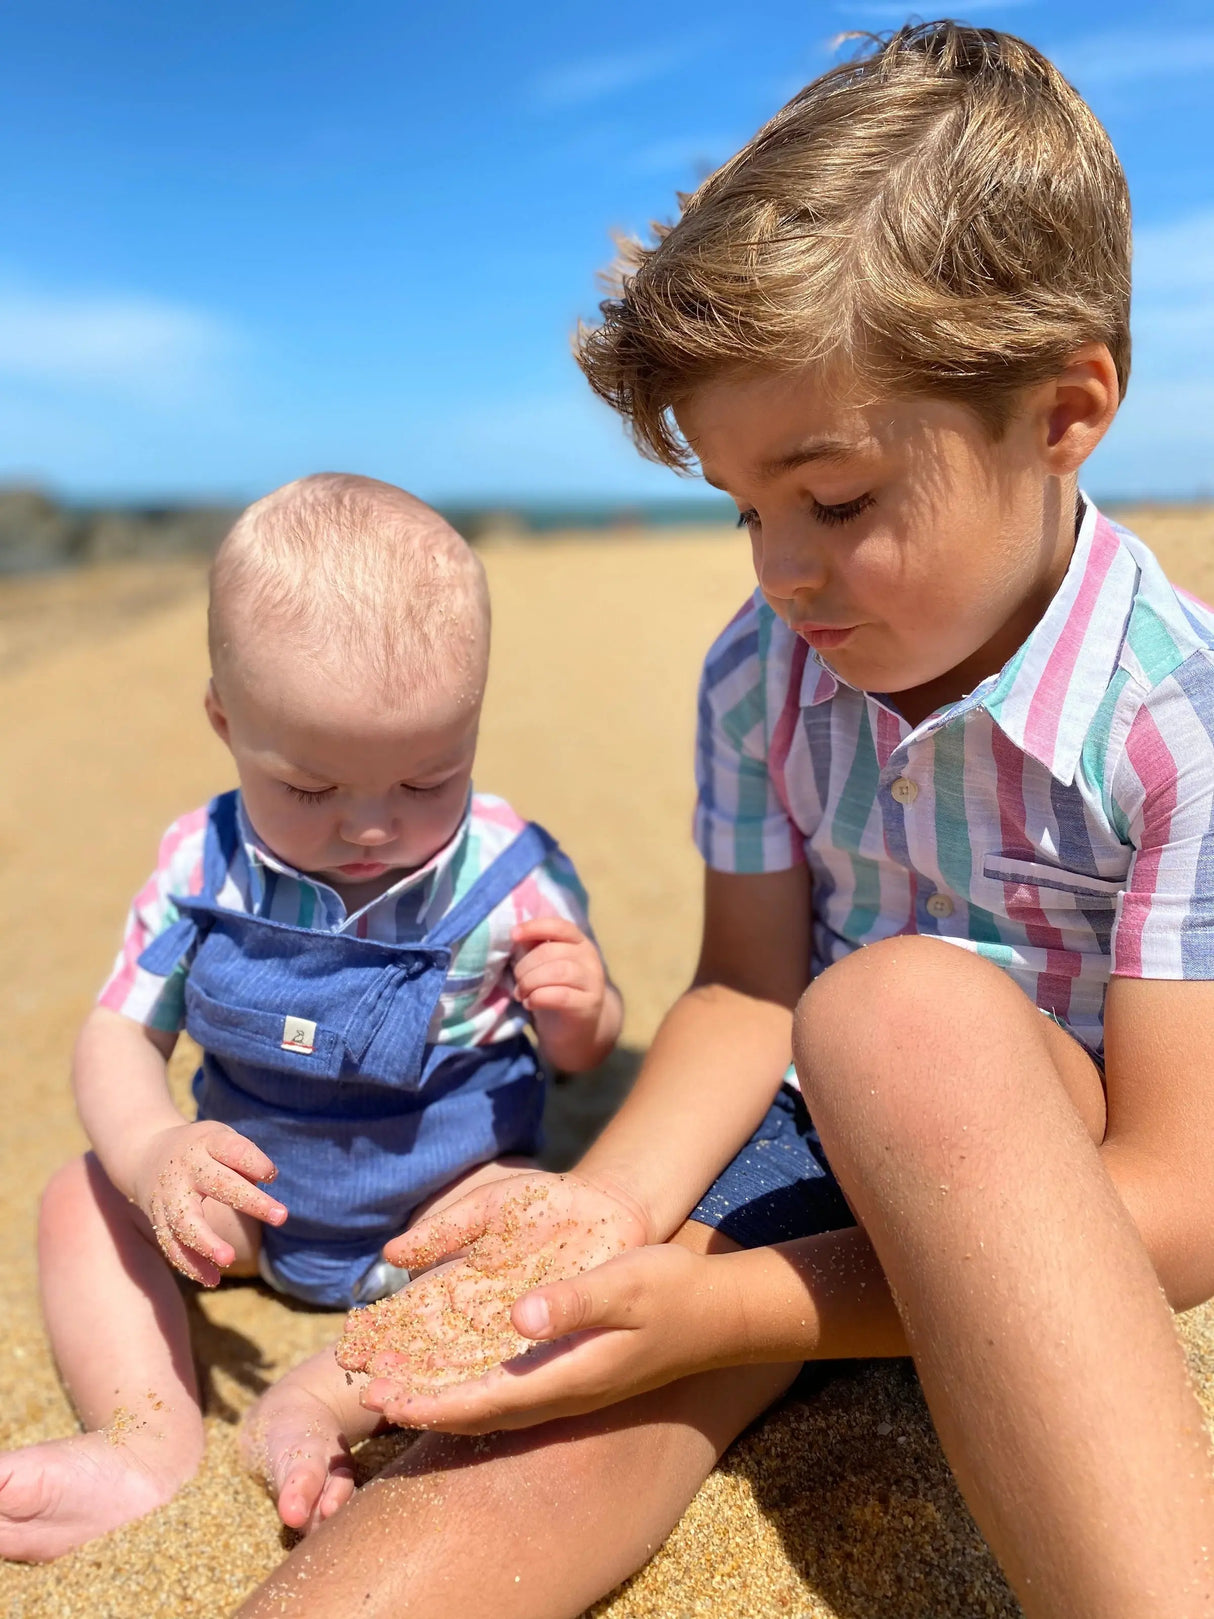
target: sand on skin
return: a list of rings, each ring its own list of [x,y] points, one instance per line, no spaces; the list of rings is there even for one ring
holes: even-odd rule
[[[187,563],[141,563],[52,578],[0,582],[0,715],[6,788],[0,808],[0,995],[0,1213],[7,1239],[1,1252],[0,1446],[28,1443],[72,1432],[74,1420],[55,1378],[39,1322],[33,1255],[37,1192],[53,1168],[83,1144],[65,1083],[71,1040],[115,949],[122,914],[169,819],[231,782],[227,758],[206,731],[199,704],[204,674],[201,570]],[[497,618],[494,666],[476,779],[552,827],[576,859],[594,897],[594,919],[629,1004],[626,1046],[641,1050],[692,966],[698,923],[699,864],[688,838],[694,686],[702,650],[750,589],[747,547],[733,532],[703,531],[652,539],[643,533],[486,547]],[[595,1608],[596,1619],[827,1619],[939,1619],[1017,1613],[954,1490],[908,1366],[818,1367],[789,1402],[732,1448],[650,1566]],[[212,1619],[231,1611],[289,1544],[263,1491],[239,1470],[233,1423],[262,1386],[338,1332],[342,1318],[291,1307],[251,1284],[191,1295],[208,1394],[208,1451],[200,1476],[166,1509],[46,1568],[0,1565],[0,1615],[8,1619]],[[1214,601],[1214,510],[1136,514],[1135,522],[1182,584]],[[1180,1325],[1207,1411],[1214,1411],[1214,1310],[1187,1316]],[[582,1087],[561,1097],[565,1120],[595,1112]],[[400,1440],[375,1441],[362,1463],[370,1471]],[[182,1051],[174,1075],[184,1094],[191,1057]],[[613,1084],[635,1064],[627,1051],[613,1067]]]

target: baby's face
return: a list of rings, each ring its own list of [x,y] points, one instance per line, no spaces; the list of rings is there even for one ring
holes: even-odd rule
[[[212,683],[205,700],[210,720],[235,757],[248,818],[265,845],[285,863],[327,881],[345,896],[365,899],[426,862],[452,838],[462,819],[471,781],[481,697],[437,681],[404,712],[385,713],[382,697],[338,686],[321,674],[292,669],[286,659],[277,667],[266,662],[252,675],[225,674],[222,692]]]

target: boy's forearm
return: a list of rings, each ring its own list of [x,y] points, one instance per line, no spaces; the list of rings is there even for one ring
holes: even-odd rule
[[[808,1359],[852,1359],[909,1355],[902,1326],[876,1255],[863,1231],[853,1227],[771,1246],[711,1257],[705,1261],[717,1301],[728,1301],[713,1312],[714,1360],[717,1365],[771,1363]]]
[[[703,1193],[763,1118],[791,1057],[791,1011],[716,984],[704,984],[686,992],[663,1020],[636,1083],[620,1110],[578,1165],[579,1174],[623,1193],[643,1214],[651,1240],[663,1240],[677,1229]]]
[[[125,1195],[131,1195],[133,1167],[144,1144],[159,1131],[182,1123],[182,1116],[171,1100],[166,1078],[166,1056],[172,1045],[172,1037],[160,1036],[161,1046],[135,1021],[100,1006],[88,1016],[78,1038],[73,1060],[73,1083],[80,1120],[98,1157],[114,1185]]]

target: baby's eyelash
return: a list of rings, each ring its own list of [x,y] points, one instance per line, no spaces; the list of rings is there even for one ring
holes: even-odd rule
[[[283,782],[283,785],[288,792],[300,802],[315,804],[329,797],[336,789],[332,787],[315,791],[309,791],[298,788],[291,784]]]

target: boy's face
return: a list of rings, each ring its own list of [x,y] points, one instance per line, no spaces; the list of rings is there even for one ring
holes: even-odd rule
[[[855,403],[805,374],[725,378],[706,384],[677,412],[678,422],[710,481],[733,495],[751,537],[755,570],[766,601],[848,684],[870,691],[909,694],[924,687],[926,712],[965,693],[1004,664],[1036,622],[1064,575],[1074,539],[1073,516],[1051,443],[1052,421],[1045,390],[1027,399],[997,444],[969,409],[937,398]],[[923,705],[912,700],[901,705],[916,723]]]
[[[464,814],[474,757],[481,699],[453,680],[449,692],[438,677],[408,712],[390,714],[371,683],[363,693],[291,662],[285,650],[263,649],[254,669],[226,672],[220,692],[213,681],[205,698],[208,717],[235,757],[248,819],[269,849],[287,864],[327,881],[343,895],[365,900],[430,859],[455,834]]]

